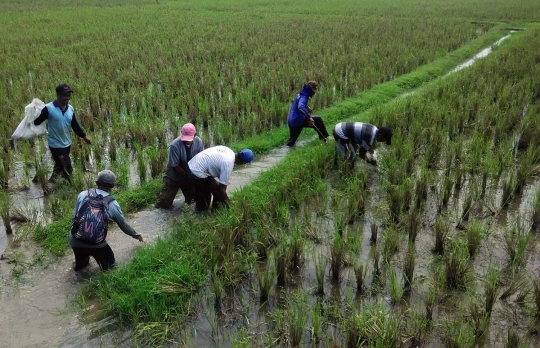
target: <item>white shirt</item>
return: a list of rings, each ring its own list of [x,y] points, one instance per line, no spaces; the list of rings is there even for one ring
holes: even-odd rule
[[[235,161],[235,153],[229,148],[225,146],[216,146],[207,149],[199,153],[191,159],[188,163],[189,168],[192,174],[200,178],[205,178],[210,176],[219,178],[219,184],[228,185],[229,178],[233,170]]]

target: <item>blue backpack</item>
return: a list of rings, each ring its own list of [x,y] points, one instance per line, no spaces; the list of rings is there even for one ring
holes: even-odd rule
[[[88,194],[84,199],[81,206],[72,220],[71,229],[71,233],[75,239],[79,240],[88,244],[99,244],[106,240],[108,221],[110,217],[109,210],[108,211],[109,205],[114,199],[111,195],[105,197],[102,195],[97,193],[95,189],[89,189]]]

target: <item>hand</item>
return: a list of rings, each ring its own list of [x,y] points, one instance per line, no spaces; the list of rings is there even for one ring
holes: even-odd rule
[[[311,118],[309,118],[308,123],[310,126],[315,126],[315,123],[313,119]]]
[[[138,235],[136,238],[139,242],[143,242],[144,241],[142,235]]]
[[[92,145],[92,140],[87,136],[86,135],[83,139],[87,144]]]

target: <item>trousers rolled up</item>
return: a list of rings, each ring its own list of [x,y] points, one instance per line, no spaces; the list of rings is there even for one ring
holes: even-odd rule
[[[289,139],[286,144],[288,146],[294,146],[303,129],[306,128],[310,128],[315,129],[318,135],[319,139],[324,140],[329,136],[328,132],[325,126],[323,119],[319,116],[311,116],[314,122],[314,126],[311,126],[308,122],[307,118],[302,125],[298,127],[289,127],[290,135]]]

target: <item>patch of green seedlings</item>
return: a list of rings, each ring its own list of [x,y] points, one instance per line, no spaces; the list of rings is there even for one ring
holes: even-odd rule
[[[404,286],[407,292],[411,290],[411,289],[414,278],[414,274],[416,254],[416,249],[414,244],[409,244],[407,253],[405,257],[403,269],[404,281]]]
[[[429,326],[431,326],[433,319],[433,309],[435,304],[436,298],[436,288],[433,284],[429,284],[424,304],[425,310],[425,317],[427,321]]]
[[[485,311],[485,310],[479,303],[473,302],[469,307],[469,311],[468,320],[473,331],[476,342],[484,335],[489,326],[490,320],[490,313]]]
[[[287,304],[287,322],[289,343],[291,347],[299,347],[302,341],[305,331],[306,325],[308,318],[307,304],[303,291],[298,291],[293,293],[288,297]]]
[[[515,174],[513,172],[509,174],[508,174],[506,178],[503,180],[502,185],[501,206],[500,204],[501,209],[507,207],[514,195],[516,184]]]
[[[455,348],[474,347],[476,340],[474,330],[471,326],[469,322],[461,319],[463,318],[455,318],[451,319],[447,318],[442,322],[442,328],[441,339],[446,347],[451,348]]]
[[[460,239],[450,242],[447,252],[445,252],[443,259],[445,278],[445,287],[449,289],[465,289],[466,283],[467,283],[470,270],[469,267],[469,254],[466,246]]]
[[[446,222],[439,216],[436,220],[434,227],[435,237],[435,246],[433,250],[436,254],[444,255],[445,249],[446,239],[450,229],[450,225]]]
[[[387,265],[390,261],[397,251],[398,251],[398,247],[401,241],[401,234],[395,228],[389,227],[384,230],[383,234],[382,251],[382,256],[383,260]]]
[[[321,340],[323,332],[323,321],[324,319],[322,311],[322,306],[318,302],[314,309],[311,310],[311,341],[317,345]]]
[[[407,335],[409,339],[408,341],[410,347],[418,347],[422,346],[428,334],[429,328],[429,323],[427,318],[418,311],[413,309],[409,311],[410,318],[407,321]]]
[[[345,242],[343,238],[339,233],[335,233],[334,239],[333,243],[331,247],[331,258],[330,269],[333,281],[339,281],[341,272],[346,251]]]
[[[501,290],[499,282],[499,270],[491,267],[488,270],[486,275],[483,280],[484,284],[484,292],[485,302],[484,311],[490,315],[491,315],[494,305],[498,297]]]
[[[314,256],[315,271],[317,283],[316,294],[319,295],[324,295],[324,288],[325,276],[327,261],[325,257],[320,253],[316,253]]]
[[[510,327],[507,332],[506,338],[504,340],[504,348],[526,348],[527,346],[526,342],[524,342],[520,336]]]
[[[298,271],[301,266],[303,261],[302,256],[304,249],[305,245],[305,241],[301,234],[300,227],[296,222],[290,237],[289,244],[288,242],[289,248],[289,256],[290,254],[289,269],[291,271]]]
[[[363,294],[365,286],[365,282],[367,273],[367,268],[364,264],[360,262],[356,262],[354,266],[354,270],[356,282],[356,293],[359,294]]]
[[[6,234],[12,234],[13,232],[10,221],[10,201],[9,196],[5,191],[4,189],[0,188],[0,216],[3,222],[3,224],[5,228]]]
[[[363,304],[363,307],[360,313],[355,310],[345,324],[347,347],[357,347],[361,346],[380,347],[397,347],[401,341],[402,331],[402,319],[399,315],[388,310],[379,302],[368,302]]]
[[[392,304],[396,304],[400,303],[403,297],[404,292],[405,292],[403,287],[400,283],[399,278],[397,274],[394,269],[391,269],[389,273],[390,291],[390,297]]]
[[[421,225],[421,215],[419,211],[418,211],[416,207],[415,209],[411,210],[407,218],[406,224],[406,228],[408,233],[409,242],[410,244],[414,244],[416,240],[417,235]]]
[[[275,268],[271,263],[268,259],[264,267],[257,267],[256,275],[258,280],[259,288],[259,294],[260,302],[266,302],[268,299],[272,289],[276,281],[276,273]]]
[[[511,228],[507,228],[504,235],[505,247],[508,257],[508,263],[510,267],[514,269],[522,266],[525,262],[526,250],[531,234],[526,231],[525,226],[518,220]]]
[[[487,233],[481,220],[473,220],[470,224],[466,231],[466,237],[468,250],[470,259],[474,257],[479,249],[482,240],[486,238]]]
[[[217,268],[215,268],[212,274],[211,279],[212,291],[214,298],[214,308],[216,311],[216,313],[221,314],[222,312],[223,297],[224,283],[222,277],[217,270]]]

